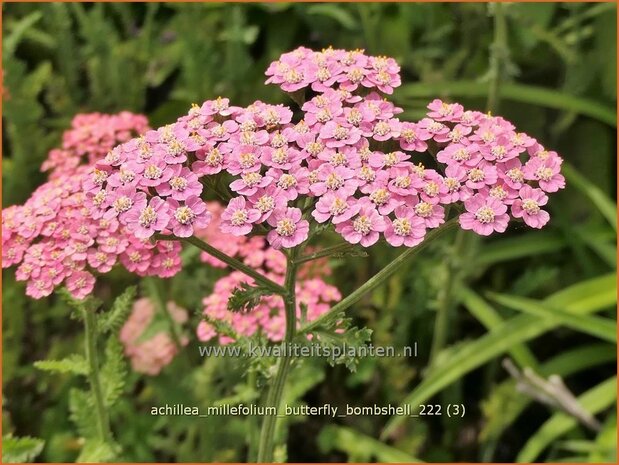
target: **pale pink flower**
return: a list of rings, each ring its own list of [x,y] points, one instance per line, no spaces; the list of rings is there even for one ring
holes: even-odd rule
[[[464,112],[462,105],[456,103],[448,104],[439,99],[435,99],[426,107],[429,109],[428,116],[438,121],[459,122]]]
[[[549,221],[550,217],[548,213],[540,208],[548,203],[548,196],[540,189],[535,189],[530,186],[526,185],[520,189],[518,200],[514,200],[511,209],[512,215],[516,218],[522,218],[527,225],[534,228],[540,229]]]
[[[360,244],[365,247],[369,247],[378,241],[381,232],[385,231],[387,224],[385,220],[370,202],[365,202],[358,205],[358,210],[357,215],[350,219],[341,223],[336,226],[336,231],[341,234],[345,240],[353,244]]]
[[[162,231],[167,226],[170,219],[169,208],[165,201],[159,197],[152,197],[146,207],[142,208],[136,208],[135,206],[127,213],[126,220],[128,228],[134,233],[137,238],[143,239],[147,239],[157,232]]]
[[[179,201],[183,201],[189,198],[198,196],[202,193],[203,187],[201,183],[199,182],[197,174],[194,173],[188,168],[175,165],[172,176],[167,182],[156,186],[157,193],[161,196],[169,196],[173,199]]]
[[[401,206],[395,209],[395,220],[387,219],[388,224],[384,233],[386,241],[391,245],[395,247],[399,247],[403,245],[407,247],[412,247],[422,242],[426,231],[425,221],[416,215],[413,209],[407,206]]]
[[[226,208],[221,215],[221,219],[222,219],[220,228],[222,232],[231,234],[235,236],[242,236],[248,234],[253,228],[253,224],[259,220],[261,213],[257,209],[248,207],[245,197],[241,196],[231,199]]]
[[[171,220],[169,226],[175,236],[182,237],[191,237],[194,233],[194,228],[203,229],[207,227],[212,215],[207,210],[206,204],[197,196],[193,196],[186,199],[183,206],[176,200],[170,198],[166,201],[170,208]]]
[[[467,170],[467,179],[465,183],[466,186],[472,189],[480,189],[487,185],[491,185],[496,183],[498,176],[496,167],[485,160],[482,161],[474,167]]]
[[[338,224],[348,220],[358,212],[353,206],[354,198],[331,191],[330,191],[320,197],[315,208],[312,212],[312,215],[317,222],[323,223],[331,219],[333,224]]]
[[[268,224],[275,228],[268,233],[267,238],[269,244],[276,249],[285,248],[291,248],[298,245],[307,239],[309,232],[309,224],[307,220],[302,219],[301,209],[288,207],[276,210],[267,220]]]
[[[560,174],[562,159],[552,156],[544,159],[539,157],[531,158],[525,165],[523,170],[525,179],[538,181],[540,188],[546,192],[555,192],[565,187],[565,180],[564,176]]]
[[[497,199],[489,196],[485,196],[481,194],[477,194],[464,202],[467,211],[460,216],[459,221],[462,228],[466,230],[472,230],[478,234],[487,236],[495,232],[503,233],[507,228],[509,217],[507,213],[507,206]]]

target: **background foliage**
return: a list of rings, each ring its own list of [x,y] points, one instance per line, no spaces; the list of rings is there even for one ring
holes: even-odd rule
[[[565,157],[568,189],[553,197],[550,207],[553,219],[544,232],[527,232],[514,226],[505,236],[482,241],[467,235],[447,238],[351,311],[358,324],[372,327],[374,344],[399,346],[419,342],[419,358],[364,359],[355,373],[311,359],[294,372],[289,402],[315,404],[463,403],[468,410],[464,418],[428,417],[404,421],[400,418],[358,417],[335,422],[319,417],[293,419],[287,438],[289,461],[536,461],[614,461],[616,457],[616,339],[615,334],[616,274],[616,4],[507,4],[507,50],[493,49],[493,8],[484,4],[3,4],[3,206],[24,201],[45,176],[37,170],[49,149],[60,144],[60,135],[76,112],[129,110],[146,113],[154,127],[173,120],[193,103],[224,94],[243,106],[254,100],[287,101],[277,88],[262,85],[267,63],[296,46],[354,48],[395,57],[403,67],[404,83],[393,99],[407,109],[406,117],[418,118],[431,98],[455,99],[474,109],[485,109],[490,80],[498,76],[489,65],[492,53],[500,60],[501,102],[499,113]],[[82,350],[83,334],[62,299],[28,300],[10,271],[3,274],[3,432],[15,434],[6,440],[5,453],[20,461],[36,455],[43,461],[75,461],[83,445],[69,415],[72,393],[85,386],[82,379],[66,374],[48,374],[32,366],[35,360],[60,358]],[[205,407],[216,402],[250,402],[260,393],[245,381],[243,363],[218,359],[199,359],[195,342],[157,378],[127,374],[125,392],[112,411],[113,428],[127,461],[244,461],[246,437],[257,425],[232,416],[208,422],[187,417],[151,417],[150,405],[181,403]],[[590,431],[572,417],[522,394],[500,363],[505,356],[545,377],[558,373],[584,409],[596,415],[602,426],[599,432]],[[183,305],[197,312],[217,273],[199,266],[191,255],[183,274],[161,287]],[[387,249],[337,265],[335,282],[346,294],[395,256]],[[115,271],[99,291],[107,304],[136,278]]]

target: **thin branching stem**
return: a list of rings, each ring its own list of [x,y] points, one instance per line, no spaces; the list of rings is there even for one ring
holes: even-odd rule
[[[321,258],[344,253],[351,250],[355,248],[355,245],[347,242],[328,247],[313,253],[295,259],[296,265]]]
[[[316,329],[328,321],[334,316],[340,313],[359,301],[364,295],[372,291],[383,284],[389,278],[398,271],[406,264],[409,259],[415,257],[429,245],[436,238],[455,227],[458,224],[455,218],[448,221],[439,227],[429,232],[423,242],[415,247],[408,249],[397,257],[383,269],[377,273],[359,288],[335,305],[327,312],[303,327],[299,330],[299,334],[305,334]]]
[[[209,244],[194,236],[186,238],[181,238],[176,236],[157,234],[154,239],[161,240],[177,240],[186,242],[193,245],[230,266],[230,267],[239,271],[254,279],[257,283],[269,289],[275,294],[284,296],[288,293],[285,288],[238,260],[225,254]]]

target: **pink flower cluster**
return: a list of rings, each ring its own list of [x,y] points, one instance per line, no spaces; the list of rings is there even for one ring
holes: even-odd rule
[[[300,47],[293,51],[284,54],[276,61],[271,64],[265,74],[270,77],[265,82],[279,85],[285,92],[294,92],[307,87],[316,92],[323,92],[334,88],[352,92],[362,88],[375,88],[387,94],[392,94],[394,88],[401,85],[400,68],[394,58],[366,56],[362,50],[349,51],[330,48],[317,52],[304,47]]]
[[[180,270],[180,244],[165,242],[154,244],[136,237],[128,232],[116,219],[94,218],[86,204],[82,185],[91,169],[90,164],[120,142],[144,128],[146,119],[142,116],[123,113],[119,115],[79,115],[74,119],[72,129],[65,136],[65,148],[61,151],[69,162],[65,163],[55,155],[50,155],[50,160],[54,159],[52,179],[38,188],[23,205],[11,206],[3,210],[2,227],[2,268],[18,265],[16,279],[27,282],[26,294],[34,298],[44,298],[63,283],[76,298],[83,298],[92,292],[95,282],[95,273],[106,273],[119,261],[130,271],[142,276],[148,275],[171,276]],[[111,139],[115,133],[120,139]],[[136,124],[132,129],[130,121]]]
[[[106,153],[119,143],[125,142],[136,135],[141,134],[148,129],[148,121],[145,116],[124,111],[117,114],[103,114],[99,113],[79,114],[74,117],[70,129],[64,132],[61,148],[54,149],[49,152],[48,157],[41,166],[41,171],[49,171],[49,178],[54,179],[74,173],[77,168],[85,162],[91,164],[97,160],[104,157]]]
[[[134,302],[132,312],[120,331],[119,338],[124,347],[125,354],[131,360],[131,364],[134,371],[153,376],[159,374],[162,369],[169,364],[177,354],[179,349],[168,333],[164,331],[160,331],[144,341],[140,340],[145,331],[152,323],[155,316],[155,306],[149,298],[141,298]],[[181,325],[188,321],[188,312],[171,301],[167,303],[167,308],[175,322]],[[188,344],[188,338],[184,335],[180,340],[183,346]]]
[[[399,67],[392,58],[366,56],[363,52],[328,49],[318,53],[302,47],[284,55],[267,69],[268,82],[278,84],[285,91],[308,94],[302,109],[302,119],[294,122],[291,108],[257,102],[245,108],[230,106],[228,99],[219,98],[194,107],[176,122],[120,145],[99,162],[84,187],[96,218],[116,219],[138,238],[147,238],[158,233],[187,237],[209,225],[210,213],[201,197],[204,189],[227,200],[219,230],[229,236],[249,236],[253,232],[265,233],[272,248],[291,248],[304,242],[317,223],[329,224],[348,242],[368,247],[383,238],[393,246],[414,246],[422,241],[428,229],[435,228],[445,221],[445,205],[464,203],[465,212],[460,217],[461,226],[483,235],[505,231],[511,215],[538,229],[548,221],[548,213],[541,209],[548,199],[546,194],[564,187],[564,179],[559,173],[562,160],[556,153],[547,151],[531,137],[517,131],[509,121],[436,100],[430,103],[427,117],[418,122],[402,121],[395,116],[403,111],[377,92],[389,93],[400,84]],[[412,152],[428,152],[436,154],[437,169],[426,168],[412,159]]]
[[[285,330],[285,317],[283,303],[280,296],[270,296],[262,297],[259,305],[248,313],[234,313],[227,309],[228,301],[234,290],[244,283],[253,284],[252,279],[241,273],[236,271],[221,278],[215,283],[213,292],[203,300],[204,306],[204,314],[211,319],[226,322],[238,335],[250,336],[259,331],[273,341],[282,341]],[[217,202],[208,202],[208,208],[213,214],[213,222],[205,229],[196,234],[215,247],[231,256],[235,256],[246,264],[259,271],[277,283],[283,284],[286,267],[286,257],[282,252],[271,247],[262,236],[247,237],[222,235],[219,231],[223,206]],[[322,279],[332,273],[327,258],[305,263],[299,270],[296,291],[298,301],[297,316],[301,317],[301,303],[307,306],[306,320],[312,321],[330,309],[331,304],[341,299],[340,291]],[[224,345],[234,341],[229,336],[218,334],[214,326],[203,320],[197,328],[198,339],[205,341],[218,337],[218,341]],[[204,253],[200,256],[203,261],[217,267],[225,267],[224,263]]]

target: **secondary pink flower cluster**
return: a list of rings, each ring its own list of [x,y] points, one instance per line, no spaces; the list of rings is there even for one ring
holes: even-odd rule
[[[27,282],[26,294],[34,298],[42,298],[63,284],[76,298],[82,298],[91,293],[95,283],[95,273],[106,273],[119,261],[130,271],[142,276],[148,275],[171,276],[180,269],[180,244],[165,242],[155,244],[140,239],[131,234],[115,219],[94,218],[86,204],[82,185],[91,169],[90,164],[120,142],[144,129],[146,120],[143,116],[124,113],[117,115],[79,115],[74,119],[72,129],[64,136],[65,146],[60,153],[66,158],[51,154],[46,167],[53,168],[52,179],[39,187],[23,205],[11,206],[3,210],[2,227],[2,268],[18,265],[16,279]]]
[[[103,114],[99,113],[79,114],[74,117],[70,129],[63,133],[62,147],[51,150],[46,161],[41,165],[41,171],[49,171],[49,178],[53,179],[74,173],[78,166],[84,163],[92,163],[101,158],[116,145],[130,139],[136,135],[145,132],[148,128],[148,121],[145,116],[124,111],[117,114]]]
[[[167,366],[177,354],[179,349],[167,331],[158,332],[145,340],[141,340],[143,334],[152,323],[155,316],[155,306],[149,298],[141,298],[134,302],[132,312],[120,331],[119,338],[124,347],[125,354],[130,358],[133,371],[153,376],[159,374],[163,367]],[[181,325],[188,321],[188,312],[171,301],[167,303],[167,308],[175,322]],[[184,346],[188,344],[188,336],[181,336],[181,344]]]
[[[395,116],[403,111],[374,91],[390,92],[400,84],[399,68],[393,59],[367,56],[363,52],[328,49],[319,53],[303,48],[285,54],[268,68],[269,81],[287,91],[308,94],[301,121],[294,122],[291,108],[257,102],[245,108],[230,106],[228,99],[219,98],[194,107],[176,122],[120,145],[98,163],[85,187],[96,218],[117,219],[140,239],[159,233],[187,237],[208,225],[211,216],[201,196],[206,185],[208,193],[228,200],[219,229],[227,235],[246,236],[255,231],[266,233],[269,244],[276,249],[293,247],[307,240],[312,223],[331,224],[346,241],[368,247],[383,238],[393,246],[414,246],[422,241],[427,231],[445,222],[445,205],[464,202],[466,212],[459,217],[462,227],[484,235],[505,231],[511,214],[533,227],[542,227],[548,220],[548,214],[540,208],[547,202],[546,192],[554,192],[565,184],[559,172],[562,159],[554,152],[549,152],[506,120],[436,100],[429,105],[428,117],[418,122],[403,122]],[[427,152],[436,152],[437,169],[426,168],[411,159],[411,152]]]
[[[248,313],[233,313],[226,308],[231,294],[243,283],[254,284],[252,279],[236,271],[221,278],[215,283],[213,292],[203,300],[205,315],[212,319],[227,323],[238,335],[250,336],[259,331],[273,341],[282,341],[285,330],[285,318],[283,302],[280,296],[270,296],[262,297],[258,306]],[[208,202],[208,208],[213,214],[213,222],[204,230],[199,231],[197,235],[215,247],[231,256],[235,256],[249,266],[259,271],[277,283],[283,284],[286,267],[286,257],[282,252],[269,246],[264,237],[256,236],[249,238],[244,236],[232,237],[220,234],[219,225],[224,208],[217,202]],[[331,304],[341,299],[341,295],[337,288],[327,283],[322,279],[332,273],[327,258],[305,263],[299,270],[296,291],[298,302],[297,312],[298,322],[301,315],[301,303],[307,306],[306,318],[309,323],[330,309]],[[218,337],[218,341],[223,344],[233,342],[233,338],[218,333],[212,325],[204,321],[197,328],[198,339],[205,341]],[[226,267],[222,262],[203,253],[201,257],[203,261],[217,267]]]

